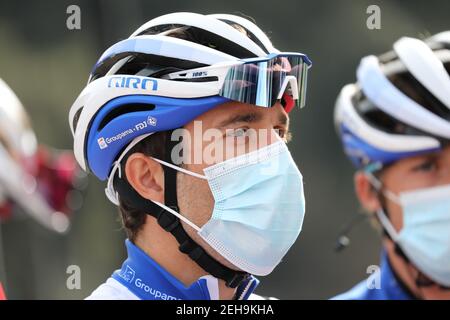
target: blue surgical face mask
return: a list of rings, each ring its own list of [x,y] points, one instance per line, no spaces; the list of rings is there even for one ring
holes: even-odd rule
[[[436,187],[400,193],[398,196],[387,190],[383,191],[387,198],[401,206],[403,210],[403,228],[398,232],[396,231],[383,211],[381,210],[377,212],[380,221],[390,236],[402,249],[407,256],[417,268],[431,279],[440,284],[446,286],[450,286],[450,185]],[[371,180],[376,179],[372,175]],[[375,183],[379,186],[381,182]]]
[[[207,180],[215,200],[213,212],[209,221],[201,227],[196,226],[182,215],[160,203],[154,202],[178,217],[194,229],[213,249],[238,268],[251,274],[264,276],[272,272],[294,243],[301,231],[305,210],[302,176],[295,163],[285,143],[280,140],[272,144],[257,150],[222,162],[204,169],[204,176],[176,167],[180,171]],[[170,164],[154,159],[165,165]]]

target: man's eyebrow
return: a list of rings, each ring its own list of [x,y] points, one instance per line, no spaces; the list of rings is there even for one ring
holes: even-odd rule
[[[261,120],[262,116],[260,113],[254,112],[246,112],[248,113],[237,114],[232,116],[227,119],[226,119],[219,123],[218,127],[221,128],[228,126],[228,125],[242,122],[247,123],[253,123],[258,121]]]

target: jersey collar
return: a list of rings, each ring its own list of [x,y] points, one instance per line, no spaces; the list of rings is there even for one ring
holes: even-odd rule
[[[130,290],[134,294],[141,299],[146,300],[215,300],[219,299],[218,279],[210,275],[204,276],[199,279],[187,287],[164,269],[142,250],[127,239],[126,242],[128,257],[122,265],[121,269],[114,272],[112,277]],[[237,289],[236,298],[246,300],[255,289],[259,282],[255,277],[251,276],[248,280],[244,281]]]
[[[382,254],[381,265],[381,288],[388,299],[403,300],[407,300],[414,299],[412,295],[406,285],[402,282],[393,269],[389,260],[387,253],[384,250]]]

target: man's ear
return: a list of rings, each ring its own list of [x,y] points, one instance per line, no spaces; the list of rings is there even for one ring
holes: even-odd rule
[[[378,193],[375,189],[370,182],[369,178],[363,172],[359,171],[355,173],[354,178],[355,191],[361,205],[369,212],[375,212],[381,208],[381,204],[379,200]]]
[[[125,173],[128,181],[131,186],[144,198],[164,203],[164,178],[163,169],[161,165],[150,157],[149,157],[142,153],[134,153],[130,156],[129,156],[125,165]]]

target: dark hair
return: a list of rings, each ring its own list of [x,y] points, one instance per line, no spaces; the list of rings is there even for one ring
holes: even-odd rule
[[[164,159],[166,150],[165,151],[166,139],[170,139],[170,131],[161,131],[153,134],[141,141],[132,148],[123,159],[121,164],[123,173],[125,173],[125,165],[130,155],[134,153],[142,153],[150,157],[154,157],[158,159]],[[130,241],[134,242],[139,232],[143,227],[147,213],[138,209],[131,203],[125,199],[122,198],[119,192],[119,209],[123,226]],[[226,52],[224,48],[221,47],[222,44],[216,45],[212,43],[195,28],[191,27],[179,27],[165,35],[194,42]],[[246,30],[239,25],[235,24],[230,25],[248,36]],[[123,174],[123,179],[127,181],[126,174]]]

